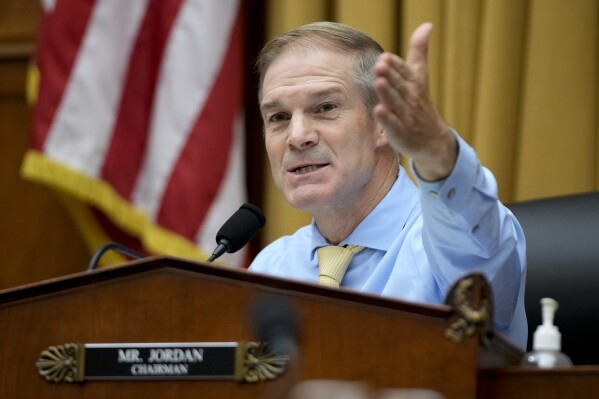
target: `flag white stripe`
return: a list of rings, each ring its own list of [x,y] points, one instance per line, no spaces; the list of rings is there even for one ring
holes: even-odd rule
[[[225,54],[238,4],[237,0],[197,0],[185,2],[174,25],[164,55],[158,82],[150,127],[149,144],[132,197],[133,204],[147,213],[152,221],[155,221],[169,179],[199,113],[202,109],[218,72]]]
[[[124,2],[118,0],[99,0],[94,9],[71,75],[47,138],[44,149],[47,155],[91,177],[99,176],[110,140],[127,68],[134,41],[147,6],[147,0]]]
[[[244,172],[245,168],[245,159],[244,150],[245,146],[244,133],[244,117],[242,112],[239,112],[235,121],[235,127],[234,138],[230,153],[227,154],[229,161],[226,173],[223,177],[223,181],[217,194],[200,228],[196,237],[196,241],[199,247],[210,254],[216,245],[215,234],[226,220],[246,201],[247,195],[245,187],[246,176]],[[232,266],[242,266],[245,254],[245,250],[241,250],[236,253],[222,255],[221,261]]]

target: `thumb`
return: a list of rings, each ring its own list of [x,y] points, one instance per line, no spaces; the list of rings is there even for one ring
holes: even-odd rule
[[[430,36],[434,25],[430,23],[426,22],[417,27],[411,37],[408,52],[406,58],[406,63],[419,67],[427,65],[427,56]]]

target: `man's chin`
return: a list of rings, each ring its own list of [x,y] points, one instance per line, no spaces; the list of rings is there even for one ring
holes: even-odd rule
[[[286,197],[287,202],[294,208],[302,211],[311,212],[324,206],[328,203],[328,197],[322,194],[312,192],[310,193],[305,193],[300,195],[299,193],[295,193]]]

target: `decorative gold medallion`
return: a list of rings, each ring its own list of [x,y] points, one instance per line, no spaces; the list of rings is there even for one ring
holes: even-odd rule
[[[445,336],[452,341],[458,343],[462,342],[466,338],[471,337],[478,332],[483,338],[490,327],[492,316],[492,301],[490,293],[490,288],[483,276],[479,274],[475,274],[459,280],[449,293],[447,302],[451,305],[457,316],[449,326],[445,332]],[[476,308],[474,304],[479,304]]]
[[[71,343],[62,345],[52,346],[41,352],[40,357],[36,363],[39,374],[43,376],[46,380],[57,383],[64,382],[78,382],[83,381],[84,369],[84,350],[81,345]]]
[[[242,380],[249,383],[275,379],[284,372],[289,361],[289,356],[283,355],[273,355],[268,349],[267,344],[256,342],[249,342],[244,345],[244,352],[241,370],[241,374],[237,376],[237,380]]]

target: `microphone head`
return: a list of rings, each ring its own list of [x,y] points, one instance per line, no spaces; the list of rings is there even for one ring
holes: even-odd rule
[[[266,220],[264,215],[260,208],[250,203],[245,203],[225,222],[216,235],[216,240],[217,244],[224,243],[227,247],[227,252],[230,253],[236,252],[249,242],[265,224]]]
[[[277,295],[269,295],[258,298],[250,311],[253,330],[261,341],[266,342],[271,350],[276,355],[287,355],[293,357],[296,355],[298,338],[298,320],[295,308],[293,304],[288,298]]]

